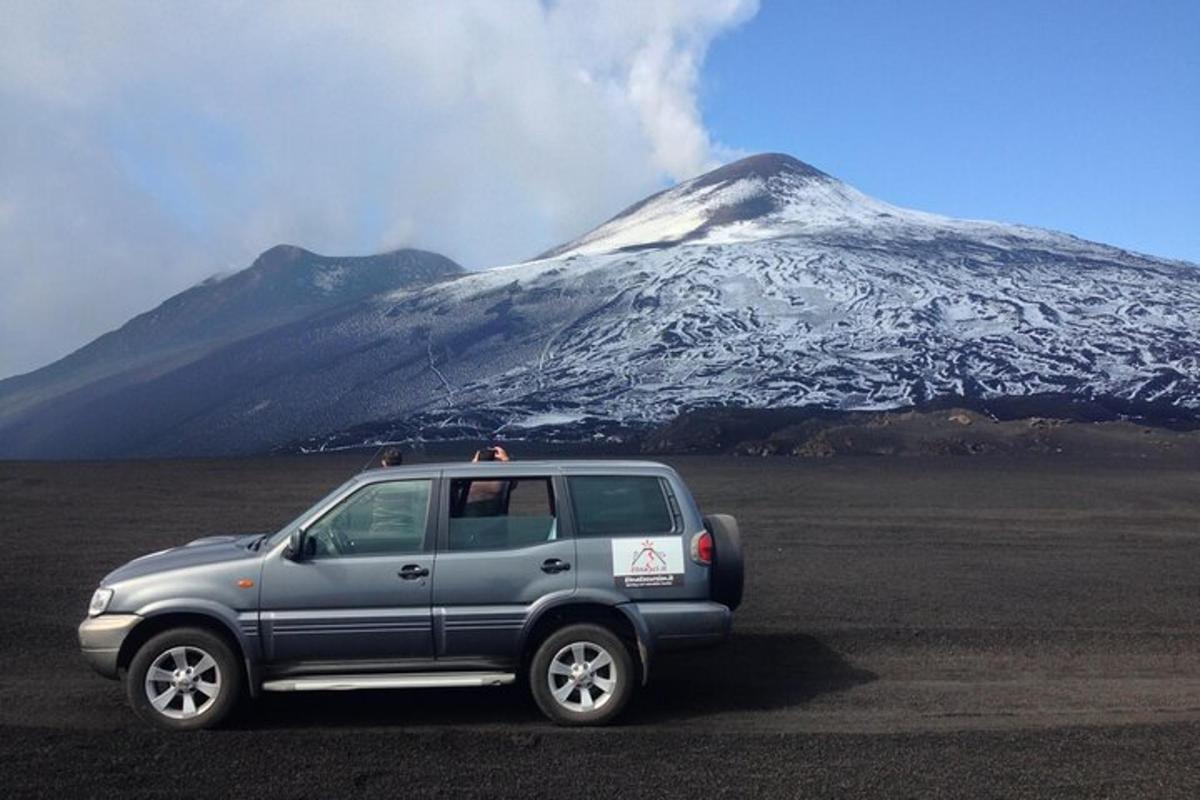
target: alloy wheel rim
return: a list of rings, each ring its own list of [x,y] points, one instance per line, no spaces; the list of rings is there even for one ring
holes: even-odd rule
[[[619,678],[615,661],[606,649],[592,642],[582,641],[569,644],[560,649],[550,661],[547,673],[547,680],[551,695],[560,706],[574,713],[592,712],[605,706],[613,697]]]
[[[164,651],[152,661],[145,678],[145,692],[151,706],[159,713],[171,719],[184,720],[194,718],[208,711],[215,702],[220,693],[222,676],[216,661],[208,652],[193,646],[177,646]]]

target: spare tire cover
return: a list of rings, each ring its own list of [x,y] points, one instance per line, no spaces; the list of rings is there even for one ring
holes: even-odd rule
[[[736,520],[732,515],[714,514],[704,517],[703,523],[714,539],[714,552],[710,575],[712,599],[734,610],[739,606],[742,599],[744,582],[742,548],[739,528]]]

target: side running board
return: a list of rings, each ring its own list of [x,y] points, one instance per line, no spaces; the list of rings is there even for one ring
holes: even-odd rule
[[[345,675],[326,675],[268,680],[263,682],[261,689],[274,692],[420,688],[466,687],[500,686],[514,683],[516,675],[512,673],[492,672],[433,672],[429,673],[405,673]]]

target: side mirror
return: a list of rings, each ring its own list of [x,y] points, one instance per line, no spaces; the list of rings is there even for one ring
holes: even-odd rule
[[[298,528],[291,533],[289,537],[288,543],[283,553],[284,557],[290,560],[298,562],[304,559],[305,537],[305,533],[303,529]]]

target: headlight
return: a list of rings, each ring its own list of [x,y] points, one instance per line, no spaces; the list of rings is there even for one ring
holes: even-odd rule
[[[88,616],[96,616],[102,614],[108,607],[113,596],[113,590],[108,588],[99,588],[94,593],[89,604],[88,611]]]

